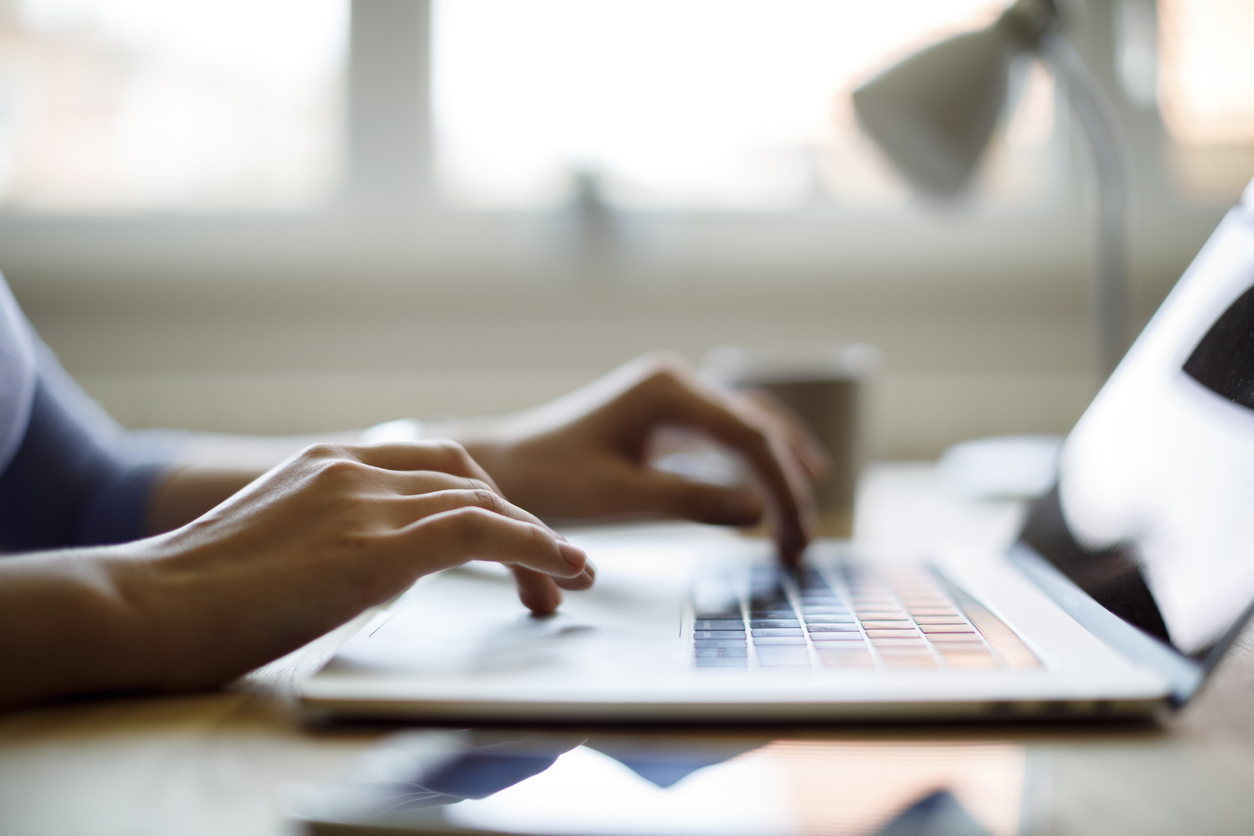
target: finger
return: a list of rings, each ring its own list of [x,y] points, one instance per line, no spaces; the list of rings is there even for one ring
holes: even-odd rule
[[[584,572],[587,564],[587,555],[545,527],[499,514],[476,506],[465,506],[427,516],[397,531],[393,539],[391,553],[401,561],[416,562],[422,574],[460,565],[470,560],[489,560],[512,566],[522,566],[560,578],[573,578]]]
[[[595,580],[595,569],[589,561],[582,573],[572,578],[558,578],[521,566],[512,567],[521,602],[536,614],[544,615],[556,611],[562,601],[562,589],[581,591],[590,588]]]
[[[596,576],[596,566],[588,559],[583,570],[579,575],[568,578],[553,577],[554,583],[562,589],[573,591],[583,591],[589,589],[595,584]]]
[[[435,471],[375,471],[380,477],[380,483],[400,495],[410,496],[442,491],[484,491],[501,496],[494,484],[477,478],[466,477]]]
[[[511,568],[514,575],[520,601],[533,612],[539,615],[545,615],[555,612],[562,600],[561,592],[552,576],[521,566],[516,566]]]
[[[622,474],[623,500],[628,504],[627,513],[655,514],[715,525],[747,526],[757,523],[763,515],[763,502],[754,492],[745,488],[734,488],[691,480],[678,475],[659,470],[634,468]]]
[[[390,498],[382,502],[392,513],[391,521],[395,527],[400,528],[426,517],[462,508],[474,507],[544,528],[559,539],[563,539],[544,524],[539,518],[512,504],[479,482],[479,487],[458,488]]]
[[[660,417],[704,431],[745,457],[766,492],[771,506],[773,527],[781,558],[789,565],[795,565],[808,541],[813,519],[813,498],[807,478],[778,433],[747,421],[728,406],[716,391],[705,392],[695,383],[674,379],[675,389],[659,402]]]
[[[809,426],[785,404],[769,392],[759,389],[745,389],[738,393],[742,408],[751,412],[764,422],[768,423],[785,437],[794,455],[805,467],[811,479],[817,479],[823,475],[830,463],[828,453]]]
[[[365,464],[382,469],[396,471],[437,471],[465,478],[475,479],[488,483],[494,491],[501,492],[490,476],[469,454],[463,447],[455,442],[446,440],[416,441],[351,446],[346,448],[352,455]]]

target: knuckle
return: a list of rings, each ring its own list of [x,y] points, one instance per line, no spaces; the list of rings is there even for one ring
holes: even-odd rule
[[[475,505],[484,509],[498,513],[503,513],[505,510],[505,504],[500,496],[483,485],[479,485],[471,488],[469,491],[471,502]]]
[[[681,385],[682,377],[679,371],[675,366],[668,364],[661,364],[653,366],[641,381],[640,386],[647,390],[661,392],[669,392]]]
[[[471,544],[477,543],[484,538],[485,528],[489,518],[489,512],[476,506],[464,506],[448,513],[445,517],[445,524],[454,538],[461,542]]]
[[[464,447],[458,442],[448,439],[439,439],[432,442],[435,451],[443,460],[460,462],[469,460],[469,456]]]
[[[345,446],[324,442],[320,442],[308,446],[301,451],[300,457],[304,459],[317,460],[345,458],[348,454],[348,450]]]
[[[345,458],[321,458],[314,473],[314,481],[334,486],[339,486],[358,483],[363,479],[368,468],[356,460]]]

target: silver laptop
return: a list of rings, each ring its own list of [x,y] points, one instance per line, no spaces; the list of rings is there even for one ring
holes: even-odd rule
[[[1189,700],[1249,616],[1254,585],[1254,185],[1232,209],[1071,433],[1062,449],[1058,487],[1033,505],[1024,533],[1008,552],[980,554],[940,547],[903,554],[870,554],[847,542],[816,542],[797,574],[779,570],[767,544],[700,527],[583,536],[579,541],[600,569],[594,590],[570,595],[558,615],[538,619],[525,613],[503,568],[477,564],[425,578],[375,617],[318,673],[298,686],[304,707],[312,717],[386,717],[429,721],[702,722],[1137,715]]]

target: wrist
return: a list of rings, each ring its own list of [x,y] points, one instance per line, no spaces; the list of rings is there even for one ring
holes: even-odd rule
[[[34,554],[4,559],[0,569],[0,665],[12,674],[0,684],[0,703],[15,705],[83,694],[149,690],[160,687],[165,658],[126,584],[118,571],[127,559],[113,547]]]

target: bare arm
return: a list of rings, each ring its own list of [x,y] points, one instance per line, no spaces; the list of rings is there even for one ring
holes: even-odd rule
[[[473,559],[494,560],[517,569],[523,602],[545,611],[556,605],[531,579],[555,577],[566,588],[587,588],[593,579],[585,556],[527,513],[506,502],[488,476],[456,444],[420,443],[363,447],[316,446],[281,465],[190,524],[163,535],[122,545],[10,557],[0,564],[0,705],[13,705],[77,694],[140,690],[186,691],[218,685],[297,647],[409,587],[419,576]]]
[[[794,563],[808,539],[812,500],[809,481],[822,469],[824,455],[811,436],[783,408],[758,394],[723,391],[702,381],[684,361],[662,354],[638,359],[566,397],[527,412],[505,418],[442,423],[428,428],[429,434],[458,440],[503,489],[506,498],[545,519],[562,521],[665,517],[728,525],[749,525],[768,513],[783,560]],[[263,439],[209,436],[201,437],[190,458],[200,462],[170,475],[155,491],[148,520],[151,534],[183,525],[234,494],[267,469],[315,438]],[[703,433],[743,456],[756,478],[755,490],[699,483],[647,467],[647,445],[654,432],[663,425],[678,425]],[[349,443],[360,435],[353,431],[333,440]]]
[[[106,547],[9,557],[0,562],[0,664],[6,672],[0,679],[0,706],[16,705],[91,691],[147,690],[157,686],[159,657],[151,638],[145,641],[140,616],[125,598],[113,574],[120,556],[130,550]]]

